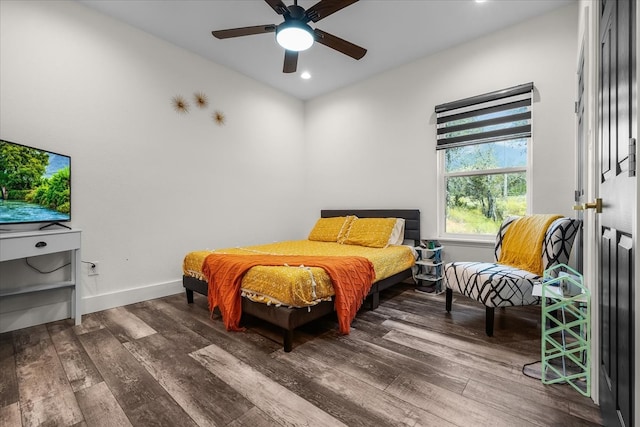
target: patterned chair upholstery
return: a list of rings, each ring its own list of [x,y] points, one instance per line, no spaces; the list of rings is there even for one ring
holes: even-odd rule
[[[495,307],[519,306],[540,304],[540,297],[531,296],[534,283],[539,281],[541,277],[531,272],[504,265],[497,263],[500,256],[503,238],[509,225],[519,217],[511,216],[504,220],[497,234],[494,252],[495,256],[495,263],[477,262],[451,262],[446,264],[444,268],[444,280],[446,287],[446,309],[449,313],[452,307],[453,291],[478,301],[486,306],[486,332],[488,336],[493,336],[494,314]],[[569,218],[560,218],[551,223],[545,234],[543,242],[542,257],[543,269],[568,262],[574,239],[581,225],[581,221]]]

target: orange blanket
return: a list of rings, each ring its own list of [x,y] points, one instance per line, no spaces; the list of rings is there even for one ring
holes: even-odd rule
[[[337,313],[340,332],[348,335],[351,323],[368,292],[375,278],[375,273],[373,265],[369,260],[363,257],[276,255],[247,255],[219,254],[215,253],[206,257],[203,264],[202,270],[208,281],[208,293],[209,307],[212,312],[218,306],[227,330],[242,330],[239,326],[241,314],[241,294],[240,290],[242,278],[246,271],[257,265],[276,266],[288,265],[293,266],[321,267],[327,272],[334,286],[335,296],[334,306]]]
[[[537,214],[519,218],[509,225],[504,236],[499,260],[498,263],[509,265],[524,270],[532,272],[539,276],[543,275],[542,251],[542,247],[546,231],[554,220],[563,217],[560,215],[549,215]]]

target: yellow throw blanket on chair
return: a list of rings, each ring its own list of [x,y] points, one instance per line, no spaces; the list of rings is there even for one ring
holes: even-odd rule
[[[498,262],[504,264],[520,269],[532,272],[539,276],[543,275],[542,249],[545,233],[554,220],[564,217],[561,215],[550,215],[538,214],[519,218],[511,223],[507,229],[503,239],[500,256]]]

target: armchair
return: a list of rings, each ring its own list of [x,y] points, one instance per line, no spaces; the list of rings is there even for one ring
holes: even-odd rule
[[[532,295],[533,283],[540,281],[542,273],[529,271],[508,265],[497,263],[501,258],[501,253],[506,234],[509,228],[519,217],[511,216],[504,220],[497,234],[494,251],[495,263],[479,262],[448,262],[444,268],[444,280],[446,288],[446,311],[450,312],[452,308],[453,291],[482,303],[486,308],[485,330],[488,336],[492,336],[494,327],[494,311],[496,307],[519,306],[540,304],[540,298]],[[543,270],[558,264],[567,263],[575,237],[581,225],[581,221],[565,217],[554,220],[547,228],[542,242],[541,260]]]

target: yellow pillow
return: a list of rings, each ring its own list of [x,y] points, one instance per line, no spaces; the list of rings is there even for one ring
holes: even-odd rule
[[[337,242],[342,244],[344,243],[346,238],[353,223],[358,217],[354,215],[350,215],[346,217],[346,220],[338,236]]]
[[[308,236],[308,240],[330,242],[338,242],[344,239],[349,227],[355,216],[349,216],[345,217],[341,217],[319,218]]]
[[[346,238],[344,241],[345,244],[356,245],[379,248],[387,247],[393,230],[396,224],[396,218],[357,218],[352,223]]]

